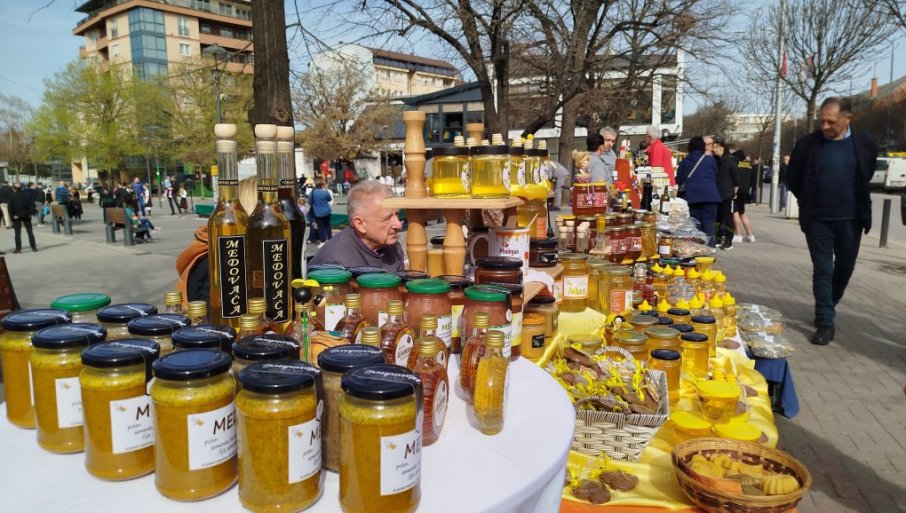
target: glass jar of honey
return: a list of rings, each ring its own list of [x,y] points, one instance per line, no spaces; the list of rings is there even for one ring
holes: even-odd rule
[[[600,297],[599,299],[598,290],[600,283],[606,276],[605,271],[612,263],[604,261],[594,258],[590,258],[587,263],[589,270],[589,279],[587,303],[587,307],[597,311],[601,313]]]
[[[509,148],[505,143],[485,146],[475,146],[471,148],[471,159],[470,163],[472,176],[471,192],[472,198],[493,198],[506,197],[510,196],[511,180],[511,171],[509,153]]]
[[[671,257],[673,253],[674,238],[669,235],[661,235],[658,242],[658,255],[662,258],[666,259]]]
[[[431,196],[447,198],[469,197],[471,190],[470,163],[469,158],[469,148],[464,146],[439,146],[432,148],[432,180],[430,192]]]
[[[694,381],[705,379],[709,371],[709,342],[706,335],[699,333],[684,333],[680,335],[681,342],[682,364],[683,373]]]
[[[235,329],[228,325],[222,325],[205,324],[196,326],[189,326],[180,329],[173,333],[171,339],[174,347],[174,351],[179,350],[202,348],[217,349],[229,353],[231,352],[231,346],[236,338],[237,334]]]
[[[339,499],[341,507],[345,512],[368,513],[412,513],[417,509],[420,499],[422,429],[419,412],[423,411],[421,381],[413,372],[403,367],[387,365],[376,365],[351,370],[342,377],[341,384],[344,394],[339,406],[340,422],[340,440]]]
[[[437,316],[437,327],[435,335],[444,342],[447,352],[451,351],[453,326],[452,313],[452,306],[449,295],[452,286],[446,281],[435,278],[411,280],[406,286],[408,293],[405,306],[406,322],[411,326],[416,324],[425,313]]]
[[[645,222],[641,224],[642,259],[647,260],[657,260],[658,256],[656,234],[656,225],[652,222]]]
[[[526,175],[525,148],[520,144],[514,144],[509,147],[510,192],[512,192],[520,189],[528,183]]]
[[[476,260],[475,283],[477,285],[489,283],[508,283],[521,284],[523,279],[522,266],[522,260],[514,257],[490,257],[480,258]]]
[[[392,273],[401,279],[399,289],[402,301],[405,303],[408,293],[406,286],[410,281],[420,279],[427,279],[432,277],[428,273],[419,271],[408,270]],[[433,250],[438,251],[442,254],[443,241],[441,240],[439,245],[435,245],[434,241],[436,238],[432,238],[432,248],[429,248],[429,251]]]
[[[130,335],[135,338],[149,339],[157,343],[160,347],[162,356],[168,354],[173,351],[172,336],[174,332],[191,324],[190,319],[186,316],[179,314],[167,313],[136,318],[128,322],[127,324]]]
[[[80,354],[84,348],[103,341],[107,332],[100,324],[86,323],[72,323],[45,328],[33,334],[31,342],[35,349],[30,356],[38,444],[47,451],[57,453],[68,453],[81,452],[84,448],[83,411],[79,377],[83,367]]]
[[[530,240],[530,244],[529,263],[530,267],[537,267],[542,268],[553,267],[559,262],[557,247],[557,242],[556,238],[535,238]]]
[[[610,261],[619,264],[623,262],[626,256],[628,245],[628,241],[627,239],[628,233],[625,226],[616,226],[607,230],[610,234],[611,250]]]
[[[359,288],[357,281],[357,278],[365,274],[380,274],[385,272],[383,268],[370,266],[357,266],[348,268],[348,269],[352,274],[349,284],[353,292],[358,292]]]
[[[71,317],[68,312],[58,309],[35,309],[33,310],[23,310],[11,313],[2,319],[3,332],[0,336],[0,360],[3,372],[6,404],[6,414],[10,423],[21,428],[35,428],[35,417],[32,372],[29,361],[34,348],[31,343],[32,334],[44,328],[70,322]]]
[[[544,315],[537,313],[526,313],[523,317],[522,321],[521,348],[521,355],[526,358],[534,362],[541,358],[546,350],[545,321]]]
[[[592,334],[577,334],[567,337],[567,341],[568,345],[578,349],[590,355],[601,349],[603,346],[603,340],[600,336]]]
[[[609,196],[606,183],[600,182],[594,183],[574,183],[572,190],[572,213],[578,216],[587,215],[607,214]]]
[[[543,207],[534,201],[526,201],[516,207],[517,223],[517,228],[528,228],[529,238],[536,237],[542,237],[546,236],[546,217],[541,217],[546,215],[546,212],[542,210]]]
[[[612,335],[613,345],[617,346],[629,352],[636,362],[646,362],[648,359],[648,354],[645,334],[631,330],[627,329],[614,331]]]
[[[234,375],[238,375],[241,370],[253,364],[264,361],[272,361],[286,358],[298,360],[300,356],[298,343],[291,336],[276,334],[261,334],[243,337],[232,344],[232,353],[234,358],[231,367]]]
[[[312,271],[308,274],[309,278],[317,281],[325,299],[315,307],[316,317],[322,321],[326,330],[334,330],[337,324],[345,314],[345,296],[353,291],[350,284],[352,272],[342,269],[323,269]]]
[[[96,317],[97,321],[107,329],[107,341],[131,338],[128,328],[128,322],[136,318],[145,317],[151,315],[156,315],[158,311],[157,307],[151,304],[143,303],[129,303],[125,304],[111,305],[97,310]]]
[[[691,314],[688,309],[680,308],[672,308],[667,311],[666,316],[673,320],[674,324],[689,324],[691,320]]]
[[[509,292],[491,286],[483,285],[477,285],[465,289],[466,304],[463,311],[461,332],[464,336],[473,332],[472,321],[476,313],[487,313],[489,317],[489,323],[488,330],[499,330],[505,334],[504,356],[511,357],[510,347],[512,342],[512,332],[511,325],[513,318],[511,299]]]
[[[324,445],[323,462],[324,468],[333,472],[338,472],[340,463],[339,428],[339,407],[343,394],[341,387],[341,378],[348,371],[356,368],[384,363],[384,354],[380,349],[369,346],[351,344],[331,347],[321,352],[317,360],[323,376],[325,411],[321,419],[321,435],[327,439]]]
[[[671,402],[678,400],[680,389],[681,355],[678,351],[664,349],[657,349],[650,352],[649,365],[654,370],[664,371],[666,375],[669,398]]]
[[[694,332],[703,334],[708,337],[709,347],[709,356],[711,357],[716,356],[717,340],[717,326],[715,317],[707,315],[693,316],[690,323],[693,326]]]
[[[164,356],[153,363],[153,371],[156,379],[152,381],[150,391],[154,414],[155,456],[155,485],[160,494],[175,500],[196,501],[215,496],[230,488],[237,481],[237,445],[235,404],[236,382],[230,371],[232,358],[224,352],[211,349],[189,349]]]
[[[561,255],[561,261],[564,268],[561,279],[563,294],[563,298],[560,309],[565,312],[580,312],[584,311],[587,305],[589,284],[589,271],[587,263],[587,255],[574,253],[570,253]]]
[[[51,304],[51,308],[65,310],[71,314],[73,323],[93,323],[97,321],[96,312],[100,309],[111,304],[111,299],[107,294],[93,293],[77,293],[57,297]]]
[[[151,366],[158,357],[160,349],[155,342],[138,339],[122,339],[117,341],[97,344],[83,350],[81,356],[83,367],[79,379],[81,389],[85,440],[85,466],[90,474],[100,479],[114,481],[126,480],[145,475],[154,471],[154,429],[149,397],[146,392],[146,383],[151,377]]]
[[[638,332],[642,333],[646,333],[646,329],[647,330],[652,327],[657,326],[657,317],[652,316],[650,315],[636,314],[632,316],[631,323],[632,329]]]
[[[399,277],[386,273],[361,274],[357,279],[361,301],[360,311],[362,315],[371,326],[381,326],[387,321],[387,305],[390,300],[402,300],[398,288],[401,281]]]
[[[269,513],[277,511],[298,511],[311,505],[318,500],[322,491],[322,435],[318,405],[322,395],[320,371],[306,362],[285,360],[278,362],[261,362],[243,369],[237,377],[242,388],[236,399],[237,420],[239,500],[245,508],[256,513]]]
[[[462,276],[456,275],[442,275],[437,278],[443,280],[450,284],[450,290],[448,294],[451,304],[452,325],[451,342],[451,351],[454,353],[459,353],[461,349],[461,345],[465,338],[461,334],[461,318],[465,303],[465,288],[472,286],[472,281]]]
[[[598,294],[602,312],[606,315],[615,314],[621,314],[632,310],[633,304],[633,285],[631,275],[631,268],[623,266],[611,266],[604,270],[605,278],[599,282]]]
[[[664,326],[656,326],[648,328],[645,332],[646,337],[646,349],[650,352],[660,349],[668,349],[674,351],[680,351],[679,337],[680,333],[676,330],[672,328]]]
[[[523,310],[525,314],[532,313],[537,313],[544,316],[545,337],[549,339],[553,338],[557,334],[559,327],[559,310],[553,297],[545,295],[537,295],[524,305]]]
[[[642,256],[642,237],[641,226],[637,224],[632,224],[626,227],[626,237],[625,235],[626,253],[623,258],[634,262]]]

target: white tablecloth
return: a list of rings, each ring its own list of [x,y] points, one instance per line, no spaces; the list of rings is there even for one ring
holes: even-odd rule
[[[512,365],[509,405],[503,432],[495,436],[485,436],[470,426],[466,418],[465,403],[453,394],[441,437],[435,444],[423,449],[420,513],[466,513],[473,512],[514,513],[555,513],[559,511],[563,479],[574,428],[574,411],[563,389],[541,369],[524,358]],[[7,422],[4,403],[0,412],[0,511],[12,513],[38,512],[43,513],[161,513],[246,512],[239,502],[237,486],[217,497],[197,503],[174,502],[159,495],[155,488],[152,475],[126,482],[105,482],[92,477],[84,468],[84,454],[58,455],[43,451],[37,444],[34,430],[18,429]],[[322,498],[308,512],[341,512],[338,499],[338,475],[327,472]],[[453,384],[458,375],[455,360],[451,363],[450,380]]]

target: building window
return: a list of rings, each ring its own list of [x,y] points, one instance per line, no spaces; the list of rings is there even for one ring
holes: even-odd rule
[[[180,55],[186,57],[191,55],[191,45],[187,43],[180,43],[179,45]]]
[[[237,7],[235,10],[235,15],[236,17],[248,20],[250,19],[250,11],[246,9],[242,9]]]
[[[220,28],[220,34],[218,34],[222,37],[229,38],[234,38],[234,34],[232,29],[224,28]]]
[[[113,17],[110,21],[110,37],[113,38],[118,37],[118,30],[117,19]]]
[[[178,32],[179,36],[188,37],[190,34],[189,25],[189,21],[187,17],[180,16],[178,19]]]
[[[120,57],[120,48],[119,44],[112,44],[111,47],[111,54],[114,59],[116,59]]]
[[[96,44],[96,43],[98,39],[98,33],[93,31],[88,34],[88,37],[90,44]]]
[[[233,14],[233,9],[231,4],[220,3],[219,6],[219,14],[228,16],[232,16]]]
[[[195,5],[197,9],[206,11],[210,11],[210,4],[209,0],[196,0]]]
[[[129,11],[129,34],[133,68],[136,76],[141,79],[146,79],[156,75],[167,73],[167,52],[163,12],[142,7]]]
[[[206,24],[202,23],[201,25],[200,23],[200,32],[204,34],[210,34],[212,33],[212,29],[210,24]]]

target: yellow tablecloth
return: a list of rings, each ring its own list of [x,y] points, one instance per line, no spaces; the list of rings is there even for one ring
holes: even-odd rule
[[[674,510],[682,510],[694,508],[680,488],[676,479],[671,461],[672,433],[668,422],[658,433],[643,453],[640,462],[616,462],[618,466],[626,469],[639,478],[639,485],[631,492],[612,492],[612,500],[602,507],[613,506],[644,506]],[[747,399],[750,409],[750,422],[760,427],[767,438],[766,447],[776,447],[778,434],[774,421],[766,382],[763,376],[754,369],[754,362],[735,351],[718,348],[718,355],[711,359],[711,366],[727,371],[733,370],[741,383],[757,390],[757,396]],[[588,309],[579,313],[560,313],[559,334],[552,346],[547,349],[544,357],[538,363],[543,366],[571,334],[599,333],[603,322],[603,315],[593,310]],[[684,382],[679,399],[675,405],[671,405],[671,410],[700,411],[696,392],[692,385]],[[565,488],[561,513],[576,513],[587,511],[589,503],[574,499]],[[594,458],[571,451],[568,464],[571,469],[591,468]],[[570,508],[570,503],[575,504],[576,508]]]

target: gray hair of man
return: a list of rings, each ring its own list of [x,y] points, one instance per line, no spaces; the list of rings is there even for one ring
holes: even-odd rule
[[[838,107],[840,113],[844,114],[848,114],[852,113],[852,105],[851,101],[847,98],[836,96],[826,98],[820,105],[819,111],[823,110],[827,107],[834,105]]]
[[[363,209],[366,199],[375,195],[379,195],[383,198],[393,197],[395,193],[388,187],[375,180],[366,180],[360,182],[351,188],[347,197],[347,208],[348,216],[351,218]]]
[[[612,135],[616,140],[618,133],[617,135],[617,131],[610,127],[604,127],[599,131],[600,135],[604,136],[607,135]]]
[[[654,139],[660,139],[661,137],[661,130],[659,126],[655,126],[653,125],[646,128],[646,135],[647,135]]]

